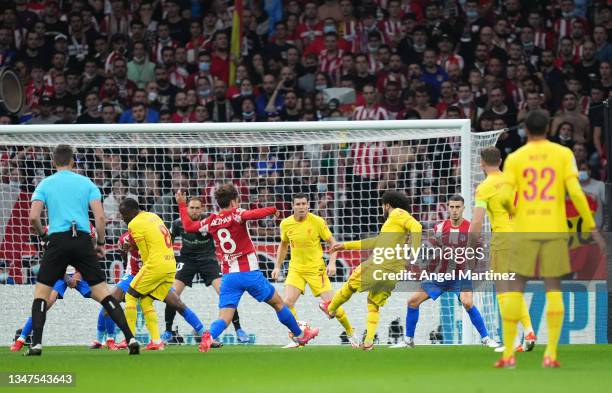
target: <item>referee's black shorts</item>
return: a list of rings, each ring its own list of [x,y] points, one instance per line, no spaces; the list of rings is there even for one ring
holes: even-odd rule
[[[74,266],[81,274],[83,278],[91,286],[107,281],[105,275],[98,261],[97,255],[93,245],[90,233],[78,231],[76,237],[72,237],[72,231],[66,232],[54,233],[49,236],[49,242],[41,260],[40,269],[37,278],[37,282],[53,287],[56,281],[64,277],[68,265]]]
[[[181,281],[187,286],[191,287],[196,274],[199,274],[206,286],[210,286],[214,280],[219,278],[222,276],[219,264],[216,259],[200,258],[196,256],[187,256],[183,255],[177,257],[177,269],[175,279]]]

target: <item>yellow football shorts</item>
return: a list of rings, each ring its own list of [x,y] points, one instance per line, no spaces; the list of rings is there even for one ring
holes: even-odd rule
[[[143,266],[131,282],[130,287],[140,294],[150,296],[158,300],[163,301],[172,287],[174,280],[175,272],[159,272],[145,268],[147,266]]]
[[[285,285],[290,285],[300,290],[303,295],[307,283],[314,297],[319,297],[322,293],[333,290],[331,284],[324,267],[320,269],[309,272],[301,272],[291,269],[290,268],[285,281]]]
[[[510,265],[510,270],[526,277],[561,277],[571,272],[571,268],[568,247],[566,238],[558,238],[556,239],[535,240],[527,239],[521,239],[519,244],[515,244],[512,254]]]
[[[510,272],[510,261],[512,257],[512,249],[496,250],[490,249],[490,267],[494,273],[506,273]]]

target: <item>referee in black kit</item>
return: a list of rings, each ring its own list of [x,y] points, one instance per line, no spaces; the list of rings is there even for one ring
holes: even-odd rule
[[[42,352],[42,337],[47,308],[46,300],[49,296],[56,281],[64,276],[68,264],[74,266],[91,287],[91,297],[102,304],[108,314],[122,331],[129,346],[129,354],[139,354],[139,345],[127,324],[124,313],[118,301],[112,297],[108,288],[105,275],[98,261],[98,257],[105,257],[105,218],[101,200],[101,193],[91,180],[72,171],[74,166],[73,149],[67,145],[58,145],[53,152],[53,162],[57,172],[41,181],[33,193],[29,221],[34,230],[47,244],[40,265],[32,308],[32,317],[33,335],[32,344],[24,356],[39,356]],[[88,211],[89,207],[93,211],[97,236],[97,243],[95,249],[92,243]],[[41,213],[45,205],[47,207],[48,219],[48,239],[41,221]]]

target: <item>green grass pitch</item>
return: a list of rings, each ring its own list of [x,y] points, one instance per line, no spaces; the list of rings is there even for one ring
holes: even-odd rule
[[[454,393],[503,392],[521,393],[525,392],[584,393],[609,392],[612,385],[612,345],[564,345],[560,347],[561,369],[542,369],[540,365],[544,346],[540,344],[534,352],[518,354],[516,370],[495,370],[492,365],[499,355],[486,348],[474,346],[420,346],[410,350],[394,350],[379,346],[371,352],[336,346],[314,346],[289,350],[266,346],[229,346],[206,353],[198,353],[195,346],[171,347],[162,352],[144,352],[139,356],[128,356],[125,351],[113,352],[75,347],[46,347],[41,358],[27,358],[0,348],[0,372],[76,372],[76,387],[18,388],[0,387],[0,392],[93,392],[118,393],[231,392],[240,393],[263,392],[366,392],[370,393],[389,392],[450,392]]]

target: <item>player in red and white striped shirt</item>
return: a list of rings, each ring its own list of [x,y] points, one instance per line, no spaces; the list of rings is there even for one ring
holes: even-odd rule
[[[419,305],[430,298],[435,301],[443,292],[452,292],[457,295],[481,337],[482,344],[495,349],[499,344],[489,337],[487,329],[480,313],[473,303],[473,294],[471,281],[467,279],[461,279],[456,274],[454,279],[448,279],[423,282],[418,292],[414,293],[408,301],[408,305],[406,321],[406,339],[390,348],[401,348],[414,347],[414,334],[419,315]],[[443,258],[435,260],[428,268],[428,273],[448,273],[466,270],[467,259],[466,255],[470,222],[463,218],[464,207],[464,198],[459,195],[454,195],[449,198],[448,207],[450,218],[436,225],[432,243],[434,247],[440,247],[443,252],[443,256],[448,254],[448,248],[453,250],[453,258]]]
[[[239,208],[240,199],[237,188],[232,183],[226,183],[216,189],[215,198],[221,210],[200,221],[192,221],[187,211],[185,194],[178,190],[176,194],[176,200],[179,207],[181,220],[185,232],[199,232],[209,234],[213,237],[218,258],[221,262],[223,275],[221,281],[219,300],[219,319],[211,323],[210,330],[204,333],[200,347],[200,352],[208,352],[214,339],[218,337],[232,320],[236,309],[243,294],[247,292],[259,302],[266,302],[276,310],[279,321],[290,330],[298,344],[304,345],[318,335],[319,329],[307,327],[303,330],[299,327],[295,318],[276,290],[266,279],[259,269],[258,261],[254,246],[250,237],[247,224],[249,220],[259,220],[271,215],[278,215],[276,207],[266,207],[258,209],[246,210]]]

